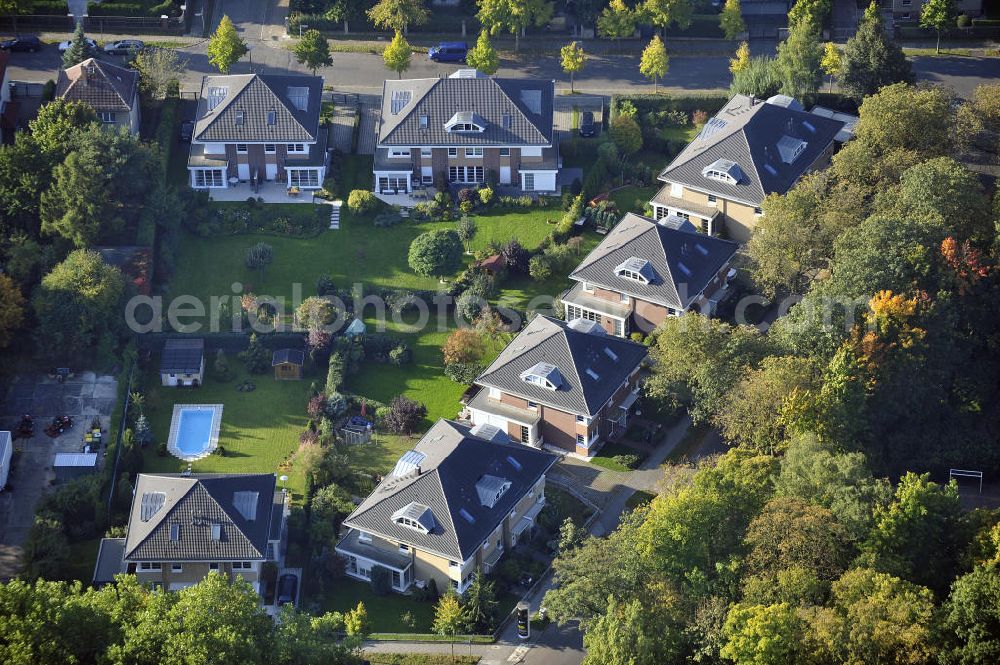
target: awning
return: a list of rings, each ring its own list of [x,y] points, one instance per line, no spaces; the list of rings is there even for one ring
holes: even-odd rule
[[[484,565],[491,567],[495,565],[500,559],[504,552],[504,547],[496,547],[487,559],[484,560]]]
[[[632,391],[622,402],[619,406],[619,408],[626,411],[634,405],[638,398],[638,393]]]
[[[534,525],[535,520],[545,505],[544,497],[542,497],[530,507],[512,529],[512,535],[515,540],[523,533]]]

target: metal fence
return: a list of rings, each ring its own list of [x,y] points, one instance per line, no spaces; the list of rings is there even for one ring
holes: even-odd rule
[[[99,37],[105,34],[134,34],[183,35],[187,32],[189,20],[184,17],[162,18],[150,17],[102,16],[85,16],[83,20],[86,33]],[[19,33],[38,32],[64,32],[71,33],[75,29],[76,21],[75,16],[67,15],[38,15],[0,16],[0,30]]]

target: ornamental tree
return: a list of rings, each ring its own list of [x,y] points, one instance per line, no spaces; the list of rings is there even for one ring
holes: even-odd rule
[[[332,57],[329,50],[329,43],[319,30],[311,29],[306,31],[293,48],[293,52],[298,62],[309,68],[314,76],[319,67],[332,65]]]
[[[489,32],[484,28],[480,33],[475,46],[468,51],[466,59],[467,65],[474,68],[481,73],[491,76],[496,73],[499,67],[499,57],[489,38]]]
[[[418,275],[439,277],[453,273],[460,266],[464,249],[460,238],[454,229],[429,231],[416,237],[410,245],[408,256],[408,264]]]
[[[657,86],[658,80],[666,75],[669,69],[669,58],[665,46],[657,34],[649,43],[644,50],[641,57],[639,69],[641,74],[654,82],[654,95],[657,91]]]
[[[239,36],[229,16],[224,14],[216,31],[209,40],[207,48],[208,61],[223,74],[229,73],[230,68],[249,51],[249,47]]]
[[[383,59],[386,68],[397,73],[397,77],[401,79],[401,74],[409,68],[412,56],[412,49],[404,37],[401,32],[397,31],[391,41],[386,47],[383,52]]]
[[[575,74],[583,70],[586,60],[586,55],[582,46],[579,42],[574,41],[560,49],[561,64],[563,71],[569,74],[571,79],[571,93],[575,93],[574,78]]]

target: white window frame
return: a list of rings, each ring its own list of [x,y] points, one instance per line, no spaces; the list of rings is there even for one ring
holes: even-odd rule
[[[484,154],[484,149],[480,147],[478,148],[472,147],[474,148],[465,148],[464,153],[466,158],[473,159],[482,159]]]
[[[287,153],[291,155],[303,155],[308,154],[308,149],[306,144],[300,143],[290,143],[286,145]]]
[[[457,147],[451,147],[447,149],[448,151],[448,157],[457,157],[458,155],[458,151]]]
[[[99,120],[103,123],[107,124],[111,124],[115,123],[116,119],[116,113],[113,111],[98,111],[97,113]]]
[[[411,158],[411,152],[409,148],[389,148],[388,155],[389,158],[397,159],[398,158]]]
[[[276,154],[276,144],[265,144],[264,146],[264,150],[265,154]]]
[[[303,188],[318,188],[321,184],[319,176],[319,168],[286,168],[288,179],[288,185]]]
[[[237,154],[248,154],[248,145],[244,143],[236,143],[236,150]]]
[[[500,148],[499,155],[501,157],[510,157],[511,155],[511,149],[509,148]]]
[[[423,157],[432,157],[432,149],[430,148],[421,148],[420,151],[420,156]]]
[[[222,188],[226,187],[226,181],[225,170],[221,168],[214,169],[194,169],[194,188],[199,188],[203,189],[212,188]]]

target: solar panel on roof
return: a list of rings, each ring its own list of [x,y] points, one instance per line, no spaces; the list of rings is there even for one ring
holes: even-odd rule
[[[257,505],[259,496],[259,492],[249,491],[236,491],[233,496],[233,504],[237,511],[248,521],[253,521],[256,519]]]
[[[403,476],[419,469],[421,464],[425,457],[425,454],[412,450],[403,454],[396,463],[391,475],[397,477]]]
[[[208,87],[207,102],[209,111],[213,110],[225,99],[228,94],[228,87],[221,86],[217,87]]]
[[[391,105],[390,110],[392,114],[398,114],[410,101],[412,96],[412,92],[408,90],[393,90],[391,97]]]
[[[309,89],[308,87],[300,86],[289,86],[287,89],[287,96],[297,110],[304,111],[308,108]]]
[[[166,494],[162,492],[145,492],[140,499],[140,521],[147,522],[163,507],[166,498]]]

